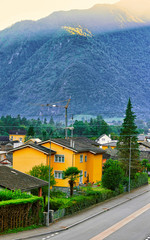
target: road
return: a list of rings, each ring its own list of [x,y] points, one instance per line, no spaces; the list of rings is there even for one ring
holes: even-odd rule
[[[47,239],[54,240],[100,240],[104,239],[109,240],[143,240],[150,239],[150,192],[145,193],[145,194],[131,200],[106,212],[67,230],[53,234],[50,234],[43,236],[32,238],[32,240],[49,240]]]

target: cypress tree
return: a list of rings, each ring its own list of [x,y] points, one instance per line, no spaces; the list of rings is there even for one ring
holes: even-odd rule
[[[122,166],[125,172],[126,176],[128,176],[129,172],[129,161],[131,158],[131,177],[134,177],[135,173],[139,171],[140,170],[139,151],[139,145],[137,141],[137,136],[138,134],[137,127],[135,124],[135,122],[136,116],[132,110],[132,106],[130,98],[129,97],[128,105],[127,103],[126,115],[123,122],[120,133],[119,141],[117,145],[118,151],[118,158],[122,164]]]

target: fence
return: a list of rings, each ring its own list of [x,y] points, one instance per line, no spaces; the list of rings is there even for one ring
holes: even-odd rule
[[[40,214],[41,206],[40,201],[36,201],[31,203],[31,202],[19,204],[11,204],[0,206],[0,232],[3,232],[9,229],[13,229],[15,228],[31,226],[31,225],[36,224],[38,225],[40,222]]]
[[[54,221],[65,216],[65,209],[60,209],[54,212],[54,216],[53,217]]]

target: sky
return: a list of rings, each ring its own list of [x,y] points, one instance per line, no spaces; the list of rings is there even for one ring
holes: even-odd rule
[[[91,7],[96,4],[104,3],[108,3],[112,4],[119,1],[120,0],[0,0],[0,30],[2,30],[6,28],[19,21],[26,20],[37,20],[41,18],[45,17],[49,15],[53,12],[55,11],[77,9],[87,9]]]

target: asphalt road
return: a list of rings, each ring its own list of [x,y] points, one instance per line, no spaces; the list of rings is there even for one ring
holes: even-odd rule
[[[129,201],[102,214],[67,230],[53,234],[50,234],[33,238],[28,238],[34,240],[49,240],[47,239],[54,240],[100,240],[104,239],[109,240],[143,240],[150,239],[150,192],[147,193]]]

